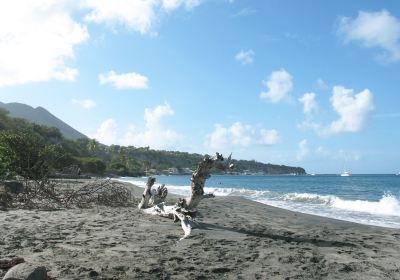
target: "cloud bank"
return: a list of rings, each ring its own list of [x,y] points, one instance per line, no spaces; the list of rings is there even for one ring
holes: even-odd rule
[[[253,126],[244,124],[240,122],[235,122],[229,127],[225,127],[220,124],[215,124],[213,132],[207,135],[204,143],[205,147],[214,149],[218,150],[229,149],[237,147],[246,147],[257,144],[260,145],[275,145],[280,141],[280,137],[278,131],[274,129],[269,130],[263,128],[258,130]]]
[[[162,120],[166,117],[174,116],[174,112],[168,103],[165,104],[159,105],[154,108],[146,108],[144,112],[145,129],[138,129],[136,126],[132,125],[124,131],[120,131],[118,128],[117,122],[111,118],[104,121],[100,126],[96,133],[90,136],[100,142],[108,145],[115,144],[128,146],[130,145],[138,147],[146,147],[148,146],[155,149],[172,149],[177,147],[182,136],[173,130],[166,128],[162,125]]]
[[[67,63],[75,58],[75,48],[86,41],[89,36],[86,26],[74,20],[71,14],[73,10],[69,2],[64,0],[54,1],[39,0],[33,1],[13,0],[13,1],[0,1],[0,87],[25,84],[30,82],[47,81],[53,79],[65,81],[74,81],[79,73],[78,69],[68,66]]]
[[[163,13],[169,13],[183,6],[187,11],[201,4],[200,0],[67,0],[15,0],[11,1],[0,1],[0,87],[47,81],[52,80],[75,81],[80,71],[69,64],[76,58],[76,49],[89,39],[88,24],[104,24],[116,30],[120,25],[128,30],[145,34],[151,32],[153,26],[160,18]],[[146,87],[147,83],[143,76],[138,76],[140,89]]]

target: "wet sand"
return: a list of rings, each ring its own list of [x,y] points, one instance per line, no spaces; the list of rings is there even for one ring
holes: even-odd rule
[[[400,279],[400,230],[362,225],[293,212],[261,204],[237,197],[218,197],[203,200],[199,206],[200,215],[197,226],[189,238],[178,242],[183,233],[180,224],[164,218],[143,214],[135,206],[122,208],[100,207],[51,211],[38,211],[18,210],[0,211],[0,257],[12,255],[23,257],[26,261],[48,267],[50,275],[59,279],[366,279]],[[143,189],[125,183],[131,189],[134,196],[140,198]],[[169,195],[171,203],[177,198]],[[0,279],[6,272],[0,270]]]

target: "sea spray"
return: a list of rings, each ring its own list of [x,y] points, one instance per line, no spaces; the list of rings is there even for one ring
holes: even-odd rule
[[[345,200],[338,198],[333,199],[331,202],[331,206],[336,208],[354,211],[360,212],[364,212],[372,214],[400,216],[400,203],[398,199],[394,196],[390,194],[386,194],[378,201],[351,200]]]

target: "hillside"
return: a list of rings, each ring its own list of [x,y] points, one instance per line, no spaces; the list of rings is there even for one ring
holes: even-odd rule
[[[26,144],[20,145],[15,152],[21,153],[21,148],[30,146],[29,139],[33,139],[35,145],[44,151],[51,150],[57,151],[57,160],[50,168],[56,173],[61,173],[73,166],[75,171],[79,169],[83,173],[96,175],[121,176],[139,176],[155,174],[191,174],[202,159],[204,155],[175,151],[154,150],[147,147],[140,147],[112,145],[108,146],[86,137],[75,140],[66,138],[57,127],[38,125],[21,118],[15,118],[4,109],[0,108],[0,138],[3,136],[4,144],[13,146],[16,139]],[[235,166],[231,174],[262,175],[295,174],[301,175],[306,173],[303,168],[261,163],[253,160],[232,160]],[[14,109],[14,115],[25,116],[31,116],[38,112],[36,116],[42,117],[47,115],[47,121],[59,120],[56,123],[59,127],[61,123],[67,125],[53,116],[41,107],[34,109],[23,104],[11,103],[6,107]],[[21,155],[24,159],[27,155]],[[84,135],[79,133],[75,135]]]
[[[56,117],[44,108],[40,107],[34,108],[25,104],[19,103],[4,103],[0,102],[0,108],[6,109],[9,113],[10,117],[18,118],[22,118],[30,122],[51,127],[54,127],[58,129],[66,139],[74,140],[88,137],[73,128],[61,120]]]

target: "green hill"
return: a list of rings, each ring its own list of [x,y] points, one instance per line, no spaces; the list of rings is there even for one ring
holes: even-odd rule
[[[23,173],[35,177],[35,170],[43,171],[37,168],[44,165],[46,173],[61,176],[71,172],[94,175],[121,176],[140,176],[154,174],[191,174],[204,155],[174,151],[153,150],[148,147],[140,147],[112,145],[108,146],[86,137],[74,140],[66,139],[58,128],[45,126],[29,122],[23,118],[12,118],[5,109],[0,109],[0,172],[4,172],[0,176],[14,173],[21,175],[18,171],[28,167],[32,169]],[[235,167],[231,172],[235,174],[254,174],[261,175],[294,174],[300,175],[305,174],[304,168],[261,163],[256,161],[238,160],[233,160]],[[25,166],[28,161],[30,166]]]
[[[74,140],[87,137],[50,113],[50,112],[45,109],[41,107],[34,108],[25,104],[19,103],[4,103],[0,102],[0,108],[6,109],[9,113],[10,118],[11,117],[24,119],[30,122],[51,127],[56,127],[62,134],[65,138]]]

